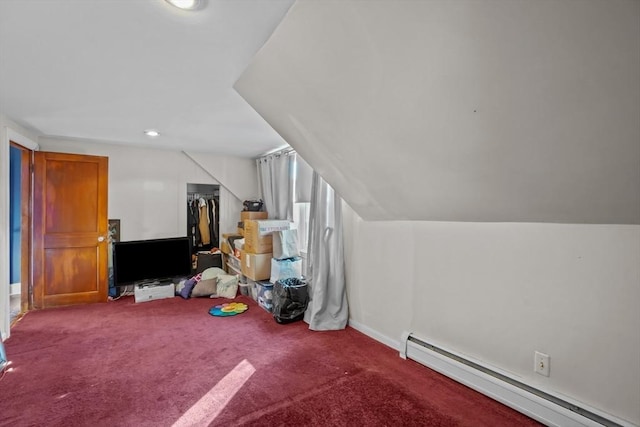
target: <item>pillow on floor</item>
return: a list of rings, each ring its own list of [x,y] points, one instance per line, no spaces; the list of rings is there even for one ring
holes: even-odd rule
[[[192,278],[184,282],[184,284],[180,290],[178,294],[184,298],[184,299],[188,299],[191,295],[191,293],[197,282],[196,282],[195,278]]]
[[[216,294],[217,290],[218,279],[219,278],[215,277],[210,279],[203,279],[198,282],[193,288],[191,292],[191,297],[209,297]]]
[[[236,297],[238,288],[238,277],[235,275],[219,275],[217,278],[218,281],[217,286],[217,296],[232,299]]]
[[[215,278],[217,276],[226,274],[226,273],[223,269],[216,267],[212,267],[205,269],[201,274],[201,278],[202,280]]]

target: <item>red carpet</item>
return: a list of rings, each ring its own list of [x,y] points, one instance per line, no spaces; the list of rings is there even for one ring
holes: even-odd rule
[[[257,426],[535,426],[536,422],[414,362],[400,359],[398,353],[350,328],[343,331],[311,332],[302,321],[286,325],[277,324],[268,313],[244,296],[235,299],[249,304],[248,312],[232,317],[213,317],[207,311],[220,300],[176,298],[135,304],[130,296],[114,302],[29,312],[13,329],[5,345],[12,369],[0,381],[0,426],[170,426],[174,425]]]

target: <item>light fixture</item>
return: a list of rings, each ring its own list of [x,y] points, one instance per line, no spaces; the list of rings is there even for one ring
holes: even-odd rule
[[[187,10],[193,10],[197,8],[200,2],[200,0],[166,0],[167,2],[176,7],[180,9]]]
[[[144,131],[145,135],[149,136],[150,137],[155,137],[159,136],[159,132],[157,130],[153,129],[149,129]]]

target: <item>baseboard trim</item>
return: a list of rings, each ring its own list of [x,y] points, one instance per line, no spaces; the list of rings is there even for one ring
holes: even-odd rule
[[[10,284],[10,295],[19,295],[21,292],[21,283],[14,283]]]
[[[349,319],[348,324],[349,326],[358,331],[383,344],[397,351],[401,351],[400,350],[401,343],[388,337],[361,323],[352,319]]]

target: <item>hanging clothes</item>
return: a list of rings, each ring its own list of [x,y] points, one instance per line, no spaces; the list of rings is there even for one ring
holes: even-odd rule
[[[218,236],[216,228],[217,221],[216,220],[216,204],[214,199],[210,199],[207,201],[208,213],[210,218],[209,229],[211,239],[210,241],[211,245],[217,247],[218,245]]]
[[[192,247],[197,247],[200,243],[199,218],[199,211],[196,200],[191,200],[187,202],[187,206],[188,236],[190,239]]]
[[[215,191],[205,193],[193,192],[187,192],[187,233],[194,251],[206,251],[219,245],[219,207],[218,196]]]
[[[219,245],[220,241],[220,236],[219,221],[220,215],[219,206],[219,200],[220,199],[217,198],[213,199],[214,207],[213,212],[214,210],[214,222],[213,220],[215,233],[218,245]]]
[[[198,200],[199,214],[200,212],[199,225],[199,229],[201,236],[201,242],[203,246],[212,244],[211,243],[210,231],[209,226],[210,222],[208,210],[208,204],[205,199],[201,198]]]

